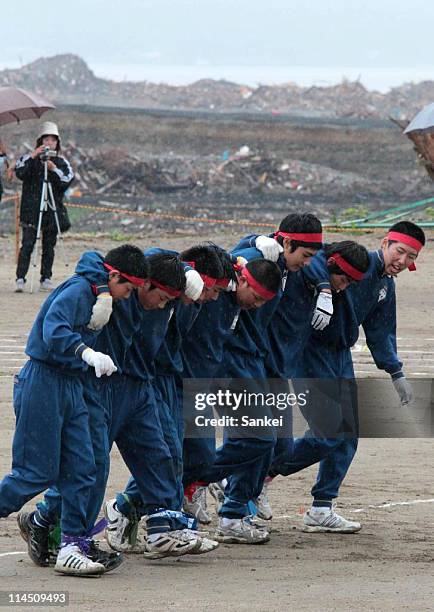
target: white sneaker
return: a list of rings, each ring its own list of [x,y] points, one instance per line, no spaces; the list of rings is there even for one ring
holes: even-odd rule
[[[146,550],[145,543],[146,536],[143,530],[142,523],[137,520],[131,519],[122,514],[117,508],[116,503],[116,499],[111,499],[105,503],[104,510],[105,517],[108,523],[105,532],[105,537],[107,542],[114,551],[137,554],[142,553]]]
[[[261,544],[269,541],[269,532],[264,529],[260,529],[250,521],[251,517],[250,516],[240,519],[230,519],[223,517],[219,517],[219,524],[215,534],[215,538],[218,542],[240,544]]]
[[[254,501],[257,511],[257,517],[263,520],[272,520],[273,512],[269,501],[268,494],[268,488],[272,481],[273,480],[265,480],[262,490],[260,494]]]
[[[202,486],[200,485],[195,487],[195,488],[190,497],[190,494],[184,496],[183,507],[184,511],[194,516],[201,524],[208,524],[211,522],[211,518],[208,512],[207,503],[207,486]]]
[[[18,278],[15,283],[15,292],[17,293],[21,293],[24,291],[25,281],[23,278]]]
[[[62,546],[58,554],[54,570],[59,573],[77,576],[99,576],[106,571],[103,564],[91,561],[85,554],[83,554],[79,547],[73,544]]]
[[[192,553],[193,554],[198,554],[197,552],[193,553],[194,550],[198,551],[202,544],[201,539],[194,534],[190,535],[189,530],[186,529],[182,530],[176,530],[159,533],[157,539],[152,539],[148,536],[145,546],[144,557],[148,559],[158,559],[166,557],[177,557]]]
[[[189,532],[184,535],[190,538],[194,537],[198,539],[200,543],[199,547],[192,549],[191,554],[202,554],[210,552],[218,547],[219,543],[215,540],[207,537],[209,535],[208,532],[193,530],[184,529],[183,532]]]
[[[54,285],[51,279],[44,279],[40,284],[40,291],[50,292],[51,291],[54,289]]]
[[[313,508],[304,514],[302,531],[307,532],[340,533],[354,533],[360,531],[362,527],[359,522],[351,521],[348,520],[336,513],[333,509],[317,511]]]

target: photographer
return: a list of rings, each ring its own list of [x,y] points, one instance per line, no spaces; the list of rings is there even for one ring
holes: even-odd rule
[[[44,179],[44,163],[47,163],[48,180],[51,185],[61,231],[67,231],[70,226],[66,210],[63,203],[64,194],[74,178],[74,174],[68,161],[60,155],[60,141],[59,132],[56,124],[52,122],[45,122],[42,126],[36,144],[35,150],[30,154],[23,155],[16,163],[15,171],[17,178],[23,181],[20,214],[20,224],[22,228],[22,244],[19,255],[16,276],[16,292],[23,292],[34,246],[36,241],[42,191]],[[49,205],[42,215],[41,231],[42,237],[42,251],[40,277],[40,291],[50,291],[54,288],[51,280],[55,246],[58,230],[54,213]]]

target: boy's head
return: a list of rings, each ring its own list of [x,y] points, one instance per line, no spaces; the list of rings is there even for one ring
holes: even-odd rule
[[[60,151],[60,137],[58,128],[55,123],[50,121],[45,121],[42,125],[39,131],[37,140],[36,145],[37,147],[43,145],[48,147],[52,150]]]
[[[223,274],[223,268],[220,259],[215,250],[208,245],[198,245],[183,251],[180,255],[182,261],[189,264],[194,270],[200,274],[204,284],[202,292],[200,296],[196,301],[202,303],[217,299],[221,288],[218,284],[218,279],[222,278]],[[182,293],[181,300],[184,304],[190,304],[194,301]]]
[[[141,249],[133,245],[125,244],[109,251],[104,258],[104,266],[107,270],[109,275],[108,286],[113,300],[128,298],[135,287],[136,288],[143,286],[149,274],[149,270],[148,263]]]
[[[362,280],[364,273],[368,270],[369,264],[369,258],[368,253],[365,247],[353,241],[346,240],[341,242],[336,242],[325,247],[324,251],[327,258],[327,266],[330,276],[330,283],[334,291],[338,292],[343,291],[352,283]]]
[[[185,287],[185,275],[183,266],[179,257],[165,253],[157,253],[146,258],[149,268],[149,272],[148,279],[143,286],[138,289],[138,297],[141,305],[144,309],[149,310],[160,308],[164,308],[168,302],[180,296]]]
[[[238,274],[238,283],[236,287],[236,299],[240,307],[247,310],[260,307],[275,296],[279,289],[281,282],[281,273],[279,267],[273,262],[263,259],[256,259],[249,262],[242,267]]]
[[[309,264],[313,255],[322,247],[322,226],[320,220],[315,216],[306,212],[305,214],[289,214],[280,222],[279,229],[274,236],[283,249],[283,255],[286,267],[289,271],[294,272],[298,271],[305,265]]]
[[[419,252],[425,244],[425,236],[423,230],[417,225],[409,221],[400,221],[392,226],[389,230],[388,234],[384,238],[381,246],[384,259],[384,267],[386,275],[395,276],[407,268],[411,271],[416,270],[415,263]]]

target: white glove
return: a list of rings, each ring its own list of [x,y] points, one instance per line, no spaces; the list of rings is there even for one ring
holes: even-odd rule
[[[318,296],[311,324],[315,330],[323,330],[328,325],[333,314],[333,307],[332,294],[327,292],[321,291]]]
[[[263,254],[264,258],[275,262],[278,260],[280,253],[282,253],[284,249],[275,239],[265,236],[258,236],[255,243],[258,250]]]
[[[113,305],[113,301],[112,297],[109,292],[105,292],[98,295],[95,303],[92,309],[92,315],[87,327],[93,330],[99,330],[103,328],[108,322],[112,313]]]
[[[395,389],[400,399],[402,407],[412,402],[413,398],[413,390],[411,385],[405,377],[399,377],[401,378],[392,379]]]
[[[108,355],[95,351],[88,347],[82,352],[81,358],[89,365],[95,368],[95,373],[97,378],[99,378],[105,374],[108,376],[117,371],[117,368],[114,364],[112,360]]]
[[[187,297],[195,301],[199,298],[203,290],[204,283],[200,275],[197,271],[193,270],[189,270],[185,273],[186,281],[186,286],[184,292]]]

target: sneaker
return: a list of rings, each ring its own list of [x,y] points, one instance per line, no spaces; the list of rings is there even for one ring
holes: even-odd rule
[[[112,499],[105,503],[104,512],[107,522],[107,526],[105,532],[105,537],[107,542],[112,549],[119,552],[124,552],[136,554],[145,552],[145,548],[146,534],[139,534],[140,523],[136,515],[128,517],[121,513],[117,508],[116,499]]]
[[[219,543],[215,540],[207,537],[208,532],[186,529],[182,530],[181,538],[182,537],[189,539],[197,538],[199,545],[191,550],[189,554],[202,554],[210,552],[218,547]]]
[[[20,278],[16,280],[15,285],[15,292],[17,293],[21,293],[24,291],[25,281],[23,278]]]
[[[338,514],[332,508],[329,510],[316,511],[312,509],[304,514],[302,531],[307,532],[340,533],[354,533],[360,531],[362,527],[359,522],[351,521],[348,520]]]
[[[177,557],[192,553],[196,555],[202,544],[201,539],[194,534],[190,535],[189,530],[176,530],[159,533],[157,539],[150,540],[148,536],[145,547],[144,557],[148,559],[158,559],[166,557]]]
[[[84,554],[80,548],[80,547],[74,544],[69,544],[61,548],[58,554],[54,570],[59,573],[77,576],[100,576],[105,570],[104,565],[93,561]]]
[[[54,289],[54,285],[51,279],[44,279],[40,284],[40,291],[50,292],[51,291]]]
[[[257,513],[257,517],[263,520],[272,520],[273,512],[269,501],[268,494],[268,488],[272,481],[267,479],[264,483],[262,490],[260,494],[254,501],[256,507]]]
[[[198,485],[193,483],[187,487],[186,486],[183,504],[184,511],[194,516],[201,524],[208,524],[211,522],[211,518],[208,512],[207,505],[207,486]]]
[[[30,513],[20,513],[17,517],[17,521],[21,536],[27,542],[28,554],[32,561],[37,565],[43,567],[48,567],[49,565],[50,557],[48,543],[49,528],[36,525],[33,521],[34,512]]]
[[[89,545],[89,549],[87,555],[88,558],[92,561],[103,565],[106,573],[111,571],[115,569],[120,566],[124,562],[124,558],[122,554],[118,552],[110,552],[100,549],[94,540],[90,540]]]
[[[264,529],[260,529],[252,523],[249,516],[241,519],[228,519],[224,517],[219,517],[219,524],[215,534],[215,538],[218,542],[231,544],[262,544],[269,541],[269,533]]]
[[[224,502],[225,498],[225,487],[222,481],[218,481],[207,485],[210,493],[214,499],[217,513],[219,512],[220,508]]]

